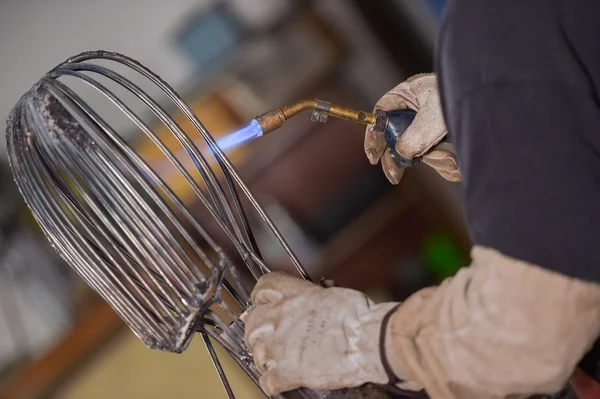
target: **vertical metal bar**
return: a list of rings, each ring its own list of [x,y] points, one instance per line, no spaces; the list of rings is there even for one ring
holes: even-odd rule
[[[230,386],[224,371],[208,335],[204,332],[200,332],[206,347],[212,360],[214,366],[218,374],[220,380],[227,394],[229,399],[235,399],[235,396]]]

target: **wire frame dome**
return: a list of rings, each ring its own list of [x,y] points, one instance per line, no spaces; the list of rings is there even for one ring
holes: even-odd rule
[[[14,178],[30,209],[52,245],[73,269],[109,304],[148,347],[173,352],[183,352],[196,332],[202,335],[229,397],[234,397],[211,343],[210,337],[220,344],[256,384],[260,375],[243,343],[244,315],[251,305],[249,292],[255,280],[269,270],[257,246],[246,210],[251,209],[253,219],[261,221],[278,241],[301,276],[308,279],[307,273],[266,212],[247,187],[231,162],[191,109],[173,89],[157,75],[131,58],[113,52],[93,51],[74,56],[51,70],[20,99],[7,119],[7,147]],[[144,135],[193,197],[184,199],[164,175],[165,165],[151,162],[134,149],[122,132],[136,131]],[[299,389],[285,397],[332,397],[327,393]],[[167,109],[174,109],[185,116],[194,133],[188,133]],[[157,134],[154,121],[170,131],[168,136]],[[188,205],[192,202],[201,205],[203,219]]]

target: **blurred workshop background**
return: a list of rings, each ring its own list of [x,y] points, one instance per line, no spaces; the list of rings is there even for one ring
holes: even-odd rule
[[[168,81],[186,98],[207,128],[215,135],[231,130],[263,112],[305,98],[319,98],[368,111],[383,94],[411,74],[432,71],[434,42],[444,1],[357,0],[1,0],[0,9],[0,115],[7,116],[15,102],[44,73],[70,56],[86,50],[104,49],[121,52],[141,61]],[[398,187],[389,185],[379,167],[370,166],[363,152],[363,127],[334,119],[325,124],[313,123],[308,115],[291,120],[281,131],[235,150],[231,158],[315,279],[326,276],[341,285],[363,290],[378,300],[401,300],[420,287],[437,282],[467,263],[470,244],[461,219],[459,187],[442,181],[425,167],[414,167]],[[48,245],[23,203],[7,169],[3,143],[1,152],[0,233],[0,399],[74,398],[226,398],[202,342],[194,342],[182,356],[149,350],[127,329],[114,312],[79,280]],[[254,387],[231,362],[224,363],[240,398],[260,397]],[[274,268],[287,268],[286,258],[268,238],[257,234],[267,262]],[[123,132],[143,152],[148,144],[134,135]]]

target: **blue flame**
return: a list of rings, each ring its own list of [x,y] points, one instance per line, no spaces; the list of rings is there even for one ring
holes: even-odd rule
[[[257,120],[254,119],[246,125],[226,135],[217,141],[218,146],[224,151],[238,146],[253,140],[262,136],[263,132],[261,127]]]
[[[262,136],[263,132],[258,121],[253,120],[246,125],[234,131],[227,134],[217,141],[217,145],[224,151],[231,149],[253,140]],[[161,178],[165,179],[178,171],[173,168],[172,160],[164,158],[153,164],[153,169],[158,172],[163,174]],[[175,156],[187,170],[195,165],[198,169],[200,167],[192,154],[188,152],[184,147],[174,153]],[[206,149],[206,143],[203,138],[200,138],[193,143],[200,149]],[[169,171],[167,176],[165,171]],[[187,153],[188,157],[185,156]]]

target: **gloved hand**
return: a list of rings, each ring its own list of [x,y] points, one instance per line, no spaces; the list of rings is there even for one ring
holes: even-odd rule
[[[417,111],[414,121],[396,143],[396,151],[406,159],[412,159],[422,157],[423,162],[435,169],[441,176],[450,181],[460,181],[460,174],[458,170],[455,156],[449,144],[438,144],[448,132],[444,120],[438,91],[437,78],[435,74],[419,74],[410,78],[393,89],[382,97],[374,108],[389,111],[409,108]],[[370,162],[374,165],[380,160],[385,175],[392,184],[398,184],[405,170],[396,165],[388,149],[383,133],[374,131],[367,127],[365,142],[365,151]]]
[[[263,374],[259,382],[267,394],[273,395],[301,387],[329,390],[348,387],[355,387],[367,383],[387,384],[391,377],[386,370],[382,359],[385,349],[380,350],[386,331],[382,331],[382,323],[385,317],[397,307],[396,303],[375,304],[361,292],[343,288],[325,288],[283,273],[275,272],[266,275],[259,280],[252,294],[253,307],[246,319],[245,343],[253,355],[256,365]],[[419,391],[421,386],[405,382],[400,388]]]

